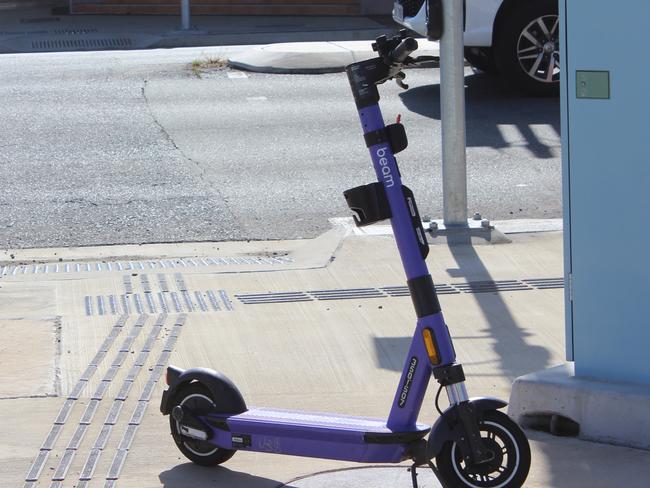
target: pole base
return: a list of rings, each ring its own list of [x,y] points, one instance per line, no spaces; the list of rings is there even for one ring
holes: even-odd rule
[[[429,237],[429,240],[437,244],[439,240],[446,240],[447,244],[459,245],[502,244],[512,242],[505,235],[497,229],[486,219],[481,219],[479,214],[478,219],[468,219],[467,224],[453,225],[445,224],[443,220],[432,220],[423,222],[423,226]]]

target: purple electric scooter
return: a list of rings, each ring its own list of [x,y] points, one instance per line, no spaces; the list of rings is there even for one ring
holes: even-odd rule
[[[380,56],[347,66],[347,72],[378,181],[343,193],[358,225],[362,226],[390,218],[418,320],[388,419],[377,419],[274,409],[248,407],[235,385],[222,374],[202,367],[183,370],[170,366],[167,371],[168,388],[162,395],[161,412],[170,415],[171,434],[180,451],[193,462],[209,466],[225,463],[238,450],[372,463],[398,463],[410,459],[413,488],[417,488],[416,466],[429,466],[444,487],[510,488],[522,486],[530,468],[530,449],[524,433],[507,415],[499,411],[507,403],[493,398],[468,398],[463,367],[457,363],[449,331],[444,321],[434,285],[425,262],[429,248],[412,192],[403,185],[394,155],[407,146],[406,134],[401,123],[385,126],[379,107],[378,85],[393,78],[404,88],[402,67],[425,61],[423,57],[413,59],[409,55],[417,49],[417,42],[403,31],[399,36],[378,38],[372,47]],[[427,387],[432,375],[440,385],[435,405],[440,415],[433,427],[417,422]],[[451,404],[443,413],[438,406],[438,398],[444,386]]]

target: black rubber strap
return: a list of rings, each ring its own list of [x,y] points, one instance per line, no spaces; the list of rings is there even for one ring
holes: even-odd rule
[[[375,145],[387,142],[389,141],[388,131],[384,128],[385,129],[380,129],[375,131],[364,134],[364,137],[366,145],[369,148]]]
[[[407,282],[415,309],[417,317],[420,318],[438,313],[442,310],[441,309],[432,278],[429,274],[421,277],[410,280]]]

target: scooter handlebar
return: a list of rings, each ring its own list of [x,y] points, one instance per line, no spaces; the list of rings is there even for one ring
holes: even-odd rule
[[[410,54],[414,51],[418,49],[418,42],[413,37],[408,37],[403,40],[388,54],[388,58],[394,63],[399,64],[403,63]]]

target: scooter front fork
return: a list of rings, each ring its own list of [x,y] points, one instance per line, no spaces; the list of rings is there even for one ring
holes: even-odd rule
[[[449,400],[450,405],[456,405],[468,401],[469,397],[465,385],[464,381],[461,382],[445,386],[446,390]]]
[[[461,364],[455,364],[434,370],[434,376],[439,383],[446,388],[450,404],[455,410],[457,417],[456,421],[460,424],[460,434],[456,440],[464,459],[467,464],[479,464],[490,461],[494,458],[494,453],[485,448],[479,429],[479,416],[474,405],[470,400],[466,389],[464,373]]]

